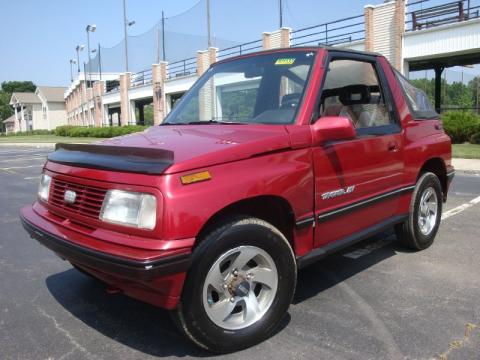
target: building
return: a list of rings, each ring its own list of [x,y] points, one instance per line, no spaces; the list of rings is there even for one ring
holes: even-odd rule
[[[11,97],[10,104],[14,109],[15,113],[14,115],[13,132],[21,132],[44,129],[45,130],[53,130],[58,126],[67,124],[66,110],[66,106],[64,98],[65,87],[58,87],[38,86],[35,92],[14,92]]]
[[[15,121],[15,115],[12,115],[12,116],[2,121],[5,126],[5,133],[8,134],[14,133]]]
[[[469,1],[450,2],[445,0],[440,4],[424,1],[387,0],[377,5],[366,5],[359,15],[299,29],[282,28],[271,32],[264,32],[258,40],[223,49],[211,48],[198,51],[189,58],[173,62],[159,62],[144,70],[134,73],[130,72],[102,74],[80,72],[65,94],[69,124],[88,126],[119,126],[137,124],[146,124],[146,106],[155,124],[160,124],[176,102],[208,68],[212,63],[233,56],[261,50],[313,45],[320,45],[379,53],[385,56],[395,68],[407,77],[411,71],[421,71],[430,69],[435,71],[435,108],[441,112],[441,90],[442,74],[446,68],[480,63],[480,7]]]

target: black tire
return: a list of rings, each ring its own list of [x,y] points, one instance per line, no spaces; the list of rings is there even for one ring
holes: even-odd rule
[[[421,175],[416,184],[412,197],[409,213],[408,220],[403,223],[396,226],[395,229],[398,240],[404,245],[410,249],[418,251],[423,250],[431,246],[434,240],[440,224],[442,209],[443,199],[441,183],[436,175],[430,172],[426,172]],[[422,195],[430,188],[435,192],[437,200],[437,208],[434,225],[430,232],[427,234],[422,233],[419,218],[420,206]]]
[[[187,276],[181,300],[177,308],[172,314],[177,325],[192,341],[203,348],[213,352],[222,353],[227,353],[240,350],[254,345],[266,339],[272,335],[280,323],[286,313],[294,295],[296,280],[296,263],[293,251],[284,235],[269,223],[259,219],[248,217],[242,217],[231,221],[213,231],[202,239],[201,243],[194,251],[192,264]],[[204,307],[204,284],[211,268],[222,256],[240,246],[250,246],[259,248],[267,253],[275,264],[278,277],[278,285],[271,304],[261,318],[247,327],[236,330],[222,328],[212,321]]]

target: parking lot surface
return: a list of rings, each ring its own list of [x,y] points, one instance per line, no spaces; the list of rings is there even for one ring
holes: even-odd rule
[[[434,245],[425,251],[416,253],[407,251],[395,242],[395,236],[389,231],[300,271],[294,301],[278,332],[269,340],[250,349],[218,358],[237,359],[480,359],[480,176],[456,174],[444,212],[444,218]],[[177,332],[167,312],[119,294],[109,295],[102,284],[84,275],[27,236],[20,223],[18,213],[20,207],[34,201],[40,172],[49,148],[2,146],[0,150],[0,318],[0,359],[133,359],[215,357],[193,345]]]

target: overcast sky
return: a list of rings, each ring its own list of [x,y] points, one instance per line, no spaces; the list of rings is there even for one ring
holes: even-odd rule
[[[90,24],[97,24],[97,31],[91,35],[92,48],[100,43],[102,47],[111,47],[119,43],[123,36],[123,19],[122,0],[0,0],[0,81],[11,80],[32,80],[38,85],[68,85],[70,77],[69,59],[75,58],[75,45],[86,44],[85,25]],[[259,39],[262,31],[271,31],[278,28],[278,0],[212,0],[212,32],[215,37],[241,42]],[[145,33],[160,21],[162,9],[166,17],[171,18],[172,31],[194,34],[205,34],[205,6],[198,0],[127,0],[127,11],[129,20],[135,20],[136,24],[129,29],[130,36]],[[333,1],[305,0],[284,0],[284,24],[296,29],[342,18],[363,14],[365,4],[379,4],[383,0],[337,0]],[[86,51],[83,51],[81,62],[86,59]],[[141,52],[140,48],[131,51]]]

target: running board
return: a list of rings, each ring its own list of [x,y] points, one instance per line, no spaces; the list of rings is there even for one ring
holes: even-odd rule
[[[404,221],[408,219],[408,214],[396,216],[355,233],[344,238],[315,249],[301,257],[297,258],[297,267],[300,269],[310,265],[319,260],[329,255],[337,252],[343,249],[361,241]]]

